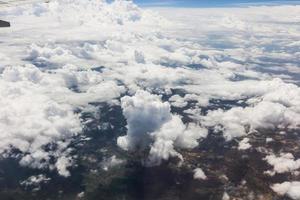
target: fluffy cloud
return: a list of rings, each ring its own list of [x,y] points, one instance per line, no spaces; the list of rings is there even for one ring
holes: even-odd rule
[[[271,187],[273,191],[282,196],[285,195],[286,195],[295,200],[299,200],[300,198],[300,182],[295,181],[293,182],[284,182],[279,184],[275,184]]]
[[[201,168],[196,168],[194,171],[194,177],[193,175],[194,179],[198,179],[203,180],[207,179],[207,177]]]
[[[94,74],[90,76],[88,71],[74,71],[66,76],[69,69],[66,67],[53,73],[43,72],[35,66],[30,65],[11,67],[6,67],[3,71],[0,77],[0,136],[1,140],[0,145],[0,154],[10,155],[10,150],[14,148],[19,150],[22,155],[20,162],[21,165],[37,168],[42,168],[57,169],[58,173],[64,176],[70,175],[67,169],[73,165],[72,159],[69,155],[71,150],[68,145],[73,138],[82,131],[82,126],[79,114],[74,113],[75,108],[86,105],[90,102],[98,102],[111,100],[119,96],[123,89],[115,83],[110,81],[103,83],[101,77]],[[73,92],[70,85],[75,86],[78,84],[79,93]],[[48,145],[54,146],[49,150],[46,146]],[[53,164],[53,157],[55,162]]]
[[[124,149],[131,151],[138,149],[149,150],[148,163],[157,164],[171,156],[180,156],[175,148],[192,148],[198,145],[198,139],[206,136],[207,131],[196,124],[183,125],[180,116],[170,113],[170,104],[175,107],[184,108],[189,100],[196,103],[183,112],[202,125],[222,131],[226,139],[244,136],[252,131],[263,129],[298,129],[300,120],[300,99],[298,62],[300,57],[298,50],[299,30],[299,6],[288,7],[282,6],[271,7],[239,8],[197,9],[159,10],[161,15],[171,16],[172,23],[155,13],[142,10],[129,1],[116,1],[110,4],[105,1],[94,0],[86,2],[75,0],[62,0],[23,6],[0,11],[0,16],[14,21],[14,26],[0,33],[1,44],[0,53],[0,129],[1,135],[0,152],[8,156],[7,152],[13,147],[21,151],[21,164],[33,167],[55,169],[65,176],[69,175],[67,168],[74,164],[68,146],[73,137],[82,132],[82,124],[79,114],[74,111],[90,108],[89,102],[110,102],[126,93],[129,96],[122,98],[122,108],[128,123],[127,135],[118,139],[118,145]],[[169,102],[162,102],[159,97],[140,90],[169,95]],[[49,143],[57,147],[51,152],[42,149]],[[248,142],[243,140],[241,148],[249,147]],[[54,157],[55,163],[48,163],[49,157]],[[229,106],[223,102],[231,101],[236,102]],[[181,91],[180,96],[173,91]]]
[[[266,156],[265,159],[272,167],[273,165],[273,171],[266,172],[272,175],[276,173],[279,173],[292,172],[300,168],[300,159],[295,160],[294,156],[290,153],[281,153],[280,156],[270,155]]]
[[[41,184],[44,184],[50,181],[51,179],[42,174],[38,174],[40,175],[32,176],[29,177],[25,180],[20,182],[20,186],[21,185],[27,189],[30,187],[35,191],[39,190],[41,186]]]
[[[238,149],[241,150],[245,150],[251,148],[251,144],[249,144],[250,139],[248,138],[244,138],[243,140],[239,142],[239,144]]]
[[[222,200],[230,200],[230,197],[227,192],[224,192],[223,197],[222,195]]]
[[[150,148],[148,160],[148,165],[156,165],[160,164],[162,160],[166,160],[170,157],[178,156],[180,158],[182,157],[173,147],[192,148],[198,145],[197,140],[207,135],[207,130],[191,124],[187,126],[183,124],[179,116],[171,114],[170,109],[170,104],[167,102],[162,102],[159,96],[151,94],[145,91],[139,90],[133,97],[126,96],[121,99],[122,105],[123,113],[127,121],[127,127],[128,131],[126,136],[119,137],[117,142],[120,147],[126,150],[132,151],[137,150],[143,150]]]
[[[34,67],[29,66],[24,68],[6,68],[0,78],[0,133],[1,131],[0,153],[5,153],[13,147],[21,151],[24,156],[19,163],[29,166],[40,168],[48,167],[51,163],[49,163],[51,157],[58,153],[65,151],[69,142],[72,137],[81,132],[81,123],[78,115],[73,112],[73,108],[69,104],[57,102],[44,93],[49,89],[38,84],[42,79],[42,73]],[[58,146],[51,152],[45,151],[45,146],[55,142]]]
[[[249,132],[255,131],[261,129],[269,129],[273,130],[277,128],[281,129],[284,128],[289,129],[293,129],[299,127],[300,123],[300,113],[297,109],[297,107],[291,106],[286,106],[280,103],[267,101],[262,101],[246,108],[239,107],[235,107],[227,111],[219,109],[215,111],[210,111],[207,116],[203,117],[203,122],[208,126],[216,126],[217,130],[219,128],[223,130],[224,137],[229,140],[235,137],[245,136],[247,133],[246,127],[249,126]],[[219,124],[223,127],[218,127]]]

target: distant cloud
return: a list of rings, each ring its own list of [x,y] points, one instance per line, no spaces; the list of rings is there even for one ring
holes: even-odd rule
[[[176,5],[182,1],[171,0],[167,0],[165,1],[156,1],[148,2],[140,3],[141,6],[152,7],[158,7],[163,6],[161,7],[168,6],[172,6]]]
[[[289,0],[285,1],[270,1],[252,2],[236,3],[232,5],[237,6],[261,6],[265,5],[268,6],[275,5],[273,6],[278,5],[299,5],[300,3],[300,1],[298,0]]]

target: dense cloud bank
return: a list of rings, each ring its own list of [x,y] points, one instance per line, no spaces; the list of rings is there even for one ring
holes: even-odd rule
[[[36,168],[56,170],[63,176],[70,176],[68,168],[74,166],[76,161],[69,145],[75,136],[82,134],[84,122],[80,111],[84,110],[93,111],[93,103],[104,102],[115,105],[120,105],[127,123],[127,132],[117,140],[118,146],[127,151],[147,152],[146,164],[150,166],[157,165],[171,157],[178,157],[185,161],[179,150],[196,148],[201,140],[206,137],[209,129],[214,133],[221,132],[227,141],[242,137],[238,149],[245,151],[251,149],[251,141],[244,137],[263,130],[279,131],[283,134],[298,130],[300,125],[299,52],[300,45],[299,6],[258,7],[248,8],[196,10],[164,9],[159,11],[162,15],[173,16],[168,20],[153,12],[142,10],[129,1],[116,1],[110,4],[97,0],[88,1],[70,0],[62,0],[8,9],[0,12],[0,18],[10,18],[14,25],[9,29],[1,29],[0,34],[0,74],[0,152],[3,157],[12,156],[18,157],[21,165]],[[290,172],[299,169],[298,158],[290,156],[289,152],[283,152],[285,156],[281,158],[270,152],[265,159],[274,168],[270,173]],[[293,188],[298,188],[297,182],[289,182],[282,185],[273,185],[273,190],[296,199],[300,197]],[[102,163],[103,170],[123,162],[114,156]],[[180,115],[172,112],[172,108],[182,109],[192,122],[185,124]],[[205,174],[196,169],[194,178],[203,178]],[[281,161],[288,162],[284,167],[278,167]]]
[[[69,174],[65,167],[72,166],[72,159],[67,156],[71,150],[67,147],[73,137],[82,132],[82,126],[79,114],[76,114],[75,109],[80,108],[84,109],[88,102],[95,102],[108,101],[118,97],[124,88],[119,86],[114,82],[109,81],[104,83],[100,74],[96,73],[91,74],[91,71],[73,69],[71,73],[68,73],[67,67],[50,72],[43,72],[38,68],[32,65],[5,67],[0,78],[0,109],[1,113],[0,117],[1,121],[0,125],[1,137],[0,153],[8,157],[10,149],[14,148],[18,149],[22,155],[20,164],[37,168],[44,168],[57,169],[61,175],[68,176]],[[73,92],[70,88],[70,85],[80,84],[80,93]],[[53,158],[56,160],[54,163]]]

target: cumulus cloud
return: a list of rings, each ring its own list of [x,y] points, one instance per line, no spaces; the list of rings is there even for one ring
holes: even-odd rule
[[[207,177],[201,168],[196,168],[194,171],[194,177],[193,175],[194,179],[198,179],[203,180],[207,179]]]
[[[169,99],[169,100],[172,106],[176,107],[180,107],[181,108],[187,106],[188,102],[186,101],[185,100],[185,99],[178,95],[174,95],[170,98]]]
[[[287,129],[297,129],[300,124],[300,112],[293,106],[287,106],[283,104],[276,102],[268,101],[265,99],[258,103],[248,107],[243,108],[241,107],[235,107],[227,111],[219,109],[215,111],[210,111],[207,116],[203,117],[203,122],[208,126],[214,126],[218,128],[218,124],[220,129],[223,130],[224,137],[229,140],[235,137],[240,137],[245,135],[249,132],[255,131],[261,129],[269,129],[273,130],[286,128]],[[248,125],[250,130],[245,129]]]
[[[176,156],[182,159],[182,156],[174,149],[175,147],[188,148],[192,148],[198,145],[197,140],[207,135],[207,130],[200,127],[194,124],[184,125],[179,116],[172,114],[170,108],[170,104],[167,102],[162,102],[159,96],[150,94],[149,92],[139,90],[135,95],[131,97],[128,96],[121,98],[123,113],[127,121],[127,135],[118,138],[118,145],[122,148],[129,151],[150,149],[148,159],[149,165],[156,165],[160,164],[162,160],[167,160],[171,157],[175,157]]]
[[[227,192],[224,192],[223,197],[222,195],[222,200],[230,200],[230,197]]]
[[[295,200],[299,200],[300,198],[300,182],[295,181],[293,182],[285,182],[277,184],[275,184],[271,187],[273,191],[282,196],[285,195],[286,195],[291,198]]]
[[[290,153],[281,153],[280,156],[273,155],[269,155],[265,157],[265,159],[272,167],[273,165],[273,170],[271,171],[267,171],[267,173],[272,175],[276,173],[279,173],[292,172],[300,168],[300,159],[295,159],[293,155]]]
[[[78,71],[74,71],[66,76],[68,68],[56,71],[56,73],[45,73],[36,67],[31,65],[24,65],[26,66],[6,67],[3,71],[0,77],[0,133],[1,131],[0,153],[7,154],[13,148],[18,149],[23,156],[20,161],[21,165],[37,168],[42,168],[57,169],[58,173],[64,176],[70,175],[67,168],[73,166],[72,158],[68,155],[70,152],[68,145],[74,136],[82,132],[82,128],[80,116],[74,112],[76,107],[86,105],[90,102],[94,102],[109,101],[119,96],[124,89],[111,81],[103,83],[101,76],[94,75],[88,76],[89,72]],[[78,85],[80,93],[72,92],[70,85]],[[50,144],[54,147],[51,151],[45,147]],[[51,163],[54,157],[55,163]]]
[[[263,129],[298,129],[300,120],[300,91],[297,83],[299,54],[295,40],[299,37],[299,6],[287,7],[283,6],[227,9],[228,8],[176,10],[176,15],[173,9],[159,10],[161,15],[172,16],[169,21],[154,12],[142,10],[129,1],[116,1],[110,4],[105,1],[94,0],[86,2],[75,0],[62,0],[23,6],[0,11],[0,15],[11,19],[15,22],[9,34],[1,33],[0,64],[0,130],[1,134],[0,153],[6,154],[12,147],[21,150],[21,164],[25,166],[54,169],[64,176],[69,175],[67,169],[74,164],[68,145],[73,137],[81,133],[82,125],[80,114],[73,112],[85,109],[92,102],[111,102],[126,93],[121,105],[128,124],[127,135],[118,139],[118,145],[126,150],[149,150],[148,163],[155,164],[174,156],[181,157],[176,148],[196,148],[199,139],[207,135],[207,131],[198,124],[223,132],[224,137],[229,140],[235,137],[243,137],[249,133]],[[181,116],[170,113],[170,105],[183,109],[191,101],[196,104],[183,111],[198,123],[182,124]],[[157,96],[149,93],[157,93],[171,96],[168,102],[164,102]],[[219,100],[236,102],[231,105],[217,105]],[[249,143],[242,139],[240,149],[249,148]],[[45,151],[44,147],[49,144],[56,147],[51,151]],[[55,163],[50,163],[50,158],[54,157]],[[175,91],[181,91],[180,97]]]
[[[114,65],[118,62],[124,63],[124,58],[128,57],[126,45],[129,41],[134,39],[136,30],[131,32],[137,23],[143,26],[167,22],[149,11],[144,12],[131,2],[123,1],[116,1],[110,4],[105,1],[93,1],[85,2],[64,0],[66,1],[52,1],[47,4],[39,3],[32,5],[24,5],[17,8],[11,8],[4,12],[5,15],[14,18],[15,26],[29,42],[24,45],[23,40],[20,44],[15,40],[15,44],[25,57],[14,54],[15,50],[11,50],[12,45],[3,44],[1,48],[0,75],[0,130],[1,134],[0,153],[5,156],[10,156],[12,148],[20,151],[18,156],[21,165],[42,169],[57,170],[60,175],[70,176],[68,169],[74,165],[74,160],[71,155],[72,149],[68,147],[74,137],[82,132],[82,123],[78,109],[82,110],[94,102],[109,102],[119,97],[125,90],[125,86],[120,84],[125,80],[119,79],[118,74],[107,69],[104,71],[91,69],[96,65],[109,63],[107,67]],[[134,59],[133,63],[142,63],[146,62],[142,51],[132,50],[129,57]],[[32,21],[36,26],[24,25],[24,20]],[[126,25],[126,33],[119,35],[120,29]],[[80,41],[93,40],[100,40],[94,44]],[[44,28],[40,27],[43,23],[49,25],[51,21],[51,27]],[[40,35],[47,35],[47,41],[42,40]],[[94,30],[85,32],[91,24]],[[70,44],[58,41],[72,41]],[[13,39],[16,35],[8,35]],[[60,34],[55,33],[59,28]],[[104,28],[108,32],[102,32]],[[29,62],[35,65],[25,64]],[[67,34],[71,30],[72,34]],[[100,29],[103,34],[99,34]],[[95,33],[93,37],[91,33]]]
[[[241,150],[245,150],[251,148],[251,144],[249,144],[250,139],[249,138],[245,138],[239,142],[239,144],[238,149]]]
[[[48,183],[51,179],[42,174],[37,175],[28,177],[26,180],[20,182],[20,185],[26,188],[26,189],[30,188],[34,188],[32,190],[36,191],[40,189],[42,184]]]
[[[81,132],[81,123],[78,115],[73,112],[73,108],[69,104],[57,102],[46,94],[48,87],[38,84],[43,79],[42,74],[36,67],[29,66],[27,67],[5,68],[0,79],[0,113],[0,130],[1,134],[0,153],[4,153],[8,151],[13,147],[21,151],[24,156],[19,163],[38,168],[48,167],[51,155],[55,157],[55,153],[63,152],[67,147],[68,142],[72,137]],[[57,143],[58,145],[53,152],[46,152],[45,146],[51,143]]]

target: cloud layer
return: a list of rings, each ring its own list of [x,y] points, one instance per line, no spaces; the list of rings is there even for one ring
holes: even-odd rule
[[[254,133],[260,133],[264,130],[285,133],[298,131],[300,126],[299,49],[300,45],[299,6],[203,9],[158,9],[160,14],[140,9],[131,2],[119,1],[109,4],[104,1],[93,1],[63,0],[11,8],[0,12],[0,17],[9,18],[14,22],[12,28],[0,32],[0,86],[0,152],[3,157],[11,156],[19,159],[21,165],[35,168],[55,170],[61,175],[70,176],[69,168],[77,163],[70,144],[77,135],[84,134],[83,129],[85,122],[81,117],[81,111],[94,111],[93,103],[107,103],[111,105],[120,105],[127,122],[127,131],[124,136],[118,138],[117,145],[128,152],[146,152],[146,162],[148,166],[158,165],[171,157],[178,157],[184,161],[182,150],[196,148],[199,144],[199,139],[207,137],[208,129],[213,130],[211,134],[221,132],[227,141],[241,137],[239,149],[245,151],[251,148],[252,141],[245,138]],[[267,162],[279,173],[298,169],[298,158],[278,158],[274,152],[268,152]],[[289,182],[283,185],[285,189],[280,194],[286,194],[293,198],[299,198],[292,188],[297,188],[297,183]],[[101,166],[106,169],[122,162],[115,157],[111,157]],[[281,169],[278,163],[285,162],[292,164]],[[282,185],[274,185],[273,190],[280,191]],[[189,124],[182,119],[188,115]]]

